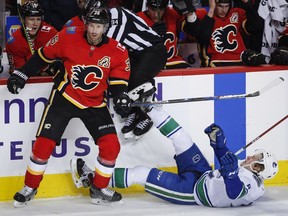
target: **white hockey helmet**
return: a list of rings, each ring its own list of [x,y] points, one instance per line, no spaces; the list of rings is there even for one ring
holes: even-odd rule
[[[272,154],[262,149],[257,149],[256,151],[255,149],[255,154],[262,154],[263,157],[257,161],[256,161],[251,164],[256,163],[261,164],[264,166],[264,170],[263,170],[259,172],[258,171],[258,175],[265,179],[270,179],[274,177],[277,174],[278,170],[278,163],[276,157]]]

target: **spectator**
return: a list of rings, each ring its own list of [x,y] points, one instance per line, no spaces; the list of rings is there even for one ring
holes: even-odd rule
[[[164,68],[167,59],[166,56],[167,51],[160,36],[147,25],[143,19],[123,7],[108,8],[111,16],[111,23],[107,31],[108,36],[118,41],[128,49],[131,66],[131,75],[129,79],[129,85],[128,87],[129,91],[133,90],[137,91],[137,87],[145,83],[148,88],[150,88],[154,82],[154,77]],[[140,138],[151,129],[153,123],[149,116],[142,112],[140,108],[136,107],[133,107],[130,114],[122,117],[127,117],[121,131],[123,134],[125,139]],[[107,0],[87,0],[83,11],[87,11],[92,7],[107,7]],[[83,26],[83,22],[81,23],[79,18],[75,18],[75,23],[73,17],[73,21],[68,21],[65,27],[76,25]],[[149,87],[148,86],[151,83]]]
[[[170,7],[168,7],[169,0],[147,0],[147,10],[142,12],[137,13],[137,15],[144,19],[145,22],[156,32],[161,36],[166,47],[167,51],[167,60],[166,64],[165,69],[188,68],[192,67],[182,57],[178,55],[178,46],[179,36],[181,28],[181,24],[184,19],[184,16],[177,13],[177,11]]]
[[[61,31],[43,47],[38,50],[23,67],[13,72],[7,82],[8,90],[13,94],[18,94],[32,74],[36,71],[38,67],[58,58],[63,60],[65,67],[65,71],[60,71],[54,78],[54,85],[51,91],[49,102],[46,106],[43,115],[37,134],[37,139],[33,145],[32,152],[25,176],[25,184],[22,190],[18,192],[14,195],[14,207],[21,207],[26,206],[27,202],[33,199],[41,182],[50,157],[57,144],[60,140],[69,122],[73,118],[79,118],[83,122],[99,148],[98,154],[95,157],[95,168],[96,172],[90,192],[91,200],[93,204],[98,204],[114,202],[120,202],[122,198],[121,194],[107,188],[111,176],[120,150],[120,145],[112,118],[107,105],[107,95],[108,85],[119,114],[130,110],[130,100],[126,93],[130,71],[128,52],[121,44],[113,39],[107,37],[104,33],[109,25],[109,16],[107,11],[102,9],[94,9],[89,12],[85,18],[85,28],[73,28]]]
[[[193,22],[186,22],[183,30],[188,33],[195,35],[200,46],[199,53],[202,67],[214,67],[218,66],[243,65],[240,55],[246,48],[241,33],[241,28],[245,31],[251,34],[258,32],[262,30],[261,25],[258,24],[261,19],[257,12],[247,0],[241,0],[245,9],[237,8],[232,8],[232,0],[209,0],[209,12],[199,14],[196,10],[197,20]]]
[[[264,185],[264,179],[271,179],[278,173],[278,162],[274,155],[264,150],[257,150],[253,156],[247,156],[245,160],[238,164],[238,157],[230,151],[227,146],[223,130],[217,124],[212,124],[203,131],[209,136],[211,146],[217,159],[220,163],[220,168],[212,170],[203,154],[185,130],[168,114],[158,107],[155,107],[148,113],[161,133],[172,141],[175,152],[174,158],[176,162],[178,173],[169,172],[155,168],[150,168],[143,166],[139,166],[131,168],[116,168],[111,179],[110,186],[117,188],[126,188],[135,184],[141,185],[145,187],[145,191],[159,198],[175,204],[188,205],[198,205],[210,207],[225,207],[248,206],[264,194],[265,190]],[[72,176],[76,186],[81,187],[81,186],[88,187],[88,183],[82,186],[80,181],[95,174],[80,157],[76,161],[72,160],[71,166]],[[82,179],[74,178],[78,174]]]
[[[280,35],[277,40],[278,46],[275,50],[273,50],[270,56],[269,64],[282,65],[288,65],[288,32],[287,27]],[[247,65],[252,66],[257,66],[261,64],[266,64],[265,56],[261,53],[254,50],[252,50],[248,49],[241,54],[242,61]]]
[[[286,24],[286,29],[282,32],[278,38],[278,46],[271,54],[269,64],[284,65],[288,65],[288,27],[287,29],[288,24]]]
[[[40,4],[44,11],[44,18],[46,22],[53,26],[59,31],[60,31],[65,23],[70,19],[80,13],[79,8],[77,4],[77,2],[82,1],[80,0],[38,0],[39,4]]]
[[[29,60],[33,53],[48,42],[57,32],[55,28],[47,24],[43,20],[43,11],[39,4],[32,0],[30,0],[25,2],[21,8],[22,17],[20,17],[22,21],[22,27],[15,31],[10,37],[7,41],[6,46],[6,50],[10,67],[9,73],[13,72],[16,68],[20,68]],[[51,73],[52,67],[47,68],[49,69],[44,68],[40,69],[37,74],[42,75],[40,74],[46,75]]]
[[[270,56],[273,51],[278,47],[278,38],[281,33],[286,29],[285,25],[287,21],[288,7],[288,1],[283,0],[281,1],[261,1],[261,4],[259,5],[258,12],[260,16],[264,19],[264,31],[262,39],[262,44],[261,53],[265,55],[268,62],[270,60]]]

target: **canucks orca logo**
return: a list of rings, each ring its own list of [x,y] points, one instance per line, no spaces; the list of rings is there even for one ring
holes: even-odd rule
[[[90,91],[96,88],[103,77],[103,73],[101,69],[99,67],[92,65],[94,66],[91,66],[77,65],[72,67],[72,72],[71,81],[73,88],[77,89],[78,88],[79,88],[84,91]]]
[[[238,46],[237,40],[236,39],[232,39],[231,41],[231,38],[235,38],[237,31],[236,27],[233,25],[226,25],[228,26],[217,28],[212,34],[212,39],[214,42],[214,47],[217,52],[223,53],[226,51],[231,51],[235,50]],[[231,36],[232,33],[232,37]]]

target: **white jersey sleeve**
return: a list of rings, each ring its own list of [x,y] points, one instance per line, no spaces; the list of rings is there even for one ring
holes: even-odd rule
[[[265,190],[262,179],[257,176],[248,170],[240,166],[238,175],[240,179],[244,184],[243,190],[236,199],[230,199],[227,194],[223,177],[221,175],[218,170],[208,171],[202,175],[195,185],[194,190],[194,194],[195,200],[197,204],[206,206],[215,207],[232,207],[236,206],[249,205],[263,195]]]

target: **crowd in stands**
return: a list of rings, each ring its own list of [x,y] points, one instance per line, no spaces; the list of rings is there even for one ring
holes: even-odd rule
[[[191,66],[190,62],[181,55],[178,50],[180,42],[193,41],[197,43],[197,55],[199,54],[200,62],[196,63],[196,67],[210,67],[244,65],[281,64],[288,64],[287,55],[288,32],[287,27],[288,2],[284,0],[281,4],[277,1],[270,5],[270,1],[266,1],[256,0],[204,0],[200,1],[184,0],[183,1],[175,0],[108,0],[108,8],[119,7],[123,7],[143,18],[147,24],[159,35],[160,35],[167,50],[167,63],[163,69],[190,68]],[[38,14],[42,21],[35,25],[35,33],[27,31],[16,32],[11,37],[6,39],[6,50],[8,57],[10,68],[9,72],[13,71],[14,68],[21,67],[37,49],[44,45],[53,36],[62,29],[71,18],[79,16],[79,20],[81,20],[81,6],[88,0],[34,0],[38,3],[42,13],[30,15],[36,18]],[[17,15],[17,1],[6,0],[6,9],[10,10],[10,15]],[[59,70],[59,64],[51,68],[45,73],[38,73],[44,75],[50,74],[49,70]],[[23,21],[25,26],[29,28],[28,20],[28,16],[24,14]],[[29,40],[26,45],[25,41],[28,33]],[[22,3],[32,0],[23,0]],[[50,33],[44,32],[48,29]]]

